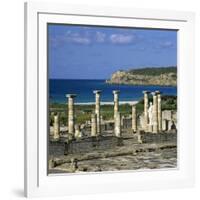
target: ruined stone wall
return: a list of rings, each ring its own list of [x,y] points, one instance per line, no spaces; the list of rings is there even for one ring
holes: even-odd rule
[[[119,145],[122,145],[122,138],[119,138],[114,136],[110,136],[102,137],[104,136],[100,136],[96,137],[90,137],[79,140],[73,140],[68,143],[65,144],[65,153],[67,154],[76,153],[80,153],[91,152],[94,150],[100,150],[111,149]]]
[[[64,155],[65,149],[65,143],[61,141],[49,141],[49,154],[50,156],[53,155],[55,156]]]
[[[177,112],[175,111],[169,110],[166,110],[162,111],[162,124],[163,130],[170,130],[176,128],[177,130]]]
[[[123,117],[122,120],[122,128],[124,129],[128,129],[132,127],[132,118],[130,117]]]
[[[173,132],[165,133],[160,133],[156,134],[152,133],[140,133],[141,137],[142,143],[161,143],[172,142],[176,142],[177,140],[177,133],[172,131]]]

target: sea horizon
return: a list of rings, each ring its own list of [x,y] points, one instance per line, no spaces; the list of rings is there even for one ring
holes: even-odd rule
[[[143,95],[142,91],[147,90],[151,92],[158,90],[164,95],[171,95],[176,96],[177,94],[177,87],[171,86],[158,86],[136,85],[113,84],[107,84],[105,81],[108,79],[49,79],[49,97],[50,103],[66,103],[66,94],[75,94],[78,96],[74,99],[76,104],[85,103],[91,104],[95,101],[94,97],[93,90],[101,90],[101,103],[105,102],[110,103],[113,101],[113,95],[112,91],[115,90],[120,90],[119,99],[120,102],[132,102],[139,101],[143,96]]]

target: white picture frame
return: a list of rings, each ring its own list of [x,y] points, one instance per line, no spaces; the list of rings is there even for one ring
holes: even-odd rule
[[[47,3],[35,3],[25,3],[25,190],[25,196],[29,197],[44,196],[58,196],[74,194],[86,194],[110,192],[125,192],[137,190],[162,189],[167,188],[188,187],[194,185],[194,14],[190,12],[184,12],[140,9],[116,7],[98,7],[79,5],[74,5]],[[96,173],[65,175],[47,175],[47,80],[47,49],[47,33],[47,23],[57,23],[88,24],[110,26],[123,26],[162,29],[171,29],[178,30],[178,128],[179,132],[178,141],[178,167],[174,170],[130,171],[119,173]]]

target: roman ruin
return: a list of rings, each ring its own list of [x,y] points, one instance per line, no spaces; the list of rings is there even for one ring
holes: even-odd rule
[[[148,99],[149,91],[143,91],[144,97],[144,130],[147,131],[148,131],[148,122],[149,124],[148,115],[148,101],[149,103]]]
[[[121,114],[118,112],[116,112],[115,119],[115,123],[114,132],[116,137],[121,137]]]
[[[113,91],[114,99],[114,119],[115,119],[119,110],[119,90],[115,90]]]
[[[136,132],[137,130],[137,118],[136,105],[132,105],[132,128],[133,132]]]
[[[74,94],[67,94],[66,96],[68,99],[68,132],[73,138],[74,134],[74,125],[75,121],[73,120],[75,120],[74,113],[74,98],[77,96]]]
[[[160,91],[156,91],[157,99],[157,106],[158,120],[158,131],[162,131],[162,116],[161,101],[161,92]]]
[[[92,92],[95,94],[95,110],[97,121],[96,119],[97,123],[97,134],[100,134],[101,130],[101,124],[100,126],[101,121],[100,114],[100,97],[101,91],[100,90],[96,90]]]
[[[153,106],[152,119],[153,121],[152,120],[153,126],[153,133],[158,133],[158,105],[156,92],[152,92],[153,100]]]
[[[96,114],[92,114],[91,117],[91,134],[92,138],[93,136],[97,136],[97,115]]]
[[[54,115],[54,119],[53,128],[54,129],[53,132],[53,138],[55,139],[59,139],[60,135],[60,129],[59,118],[59,114],[55,114],[57,115]]]
[[[176,123],[177,119],[176,118],[176,113],[169,110],[162,111],[161,92],[157,91],[151,93],[152,97],[152,101],[149,101],[149,97],[150,93],[149,91],[144,91],[144,112],[140,114],[139,119],[140,119],[138,123],[137,116],[137,104],[131,104],[132,112],[130,117],[122,115],[119,111],[119,90],[114,90],[113,93],[114,97],[113,126],[113,131],[114,135],[121,135],[121,128],[131,128],[133,132],[137,132],[138,128],[144,132],[157,133],[164,131],[168,131],[175,128],[177,124]],[[103,121],[103,117],[100,114],[100,97],[101,91],[99,90],[92,91],[95,95],[95,105],[94,112],[91,116],[91,122],[89,123],[91,127],[91,136],[97,136],[101,134],[101,127],[104,127],[103,130],[107,129],[106,123],[113,123],[108,121],[101,124],[101,121]],[[74,94],[67,94],[66,96],[68,99],[68,120],[67,129],[68,135],[75,136],[75,135],[81,137],[82,133],[81,134],[81,129],[88,127],[88,123],[79,125],[80,124],[75,124],[74,99],[77,96]],[[52,112],[54,117],[53,128],[53,135],[51,131],[50,135],[55,139],[60,137],[60,130],[59,113],[55,114]]]
[[[142,151],[146,152],[151,144],[157,144],[156,148],[165,148],[165,142],[167,147],[174,148],[176,147],[177,120],[176,111],[162,109],[162,99],[161,92],[157,91],[152,92],[144,91],[144,98],[142,110],[138,108],[137,103],[131,103],[126,105],[130,107],[130,111],[126,113],[126,109],[122,111],[120,107],[119,90],[113,90],[113,112],[112,119],[108,120],[104,118],[104,112],[101,116],[101,106],[100,95],[103,94],[100,90],[94,90],[95,100],[91,111],[86,110],[83,112],[90,112],[90,119],[85,121],[85,123],[81,123],[75,119],[78,114],[75,109],[76,105],[74,101],[76,94],[67,94],[66,97],[68,98],[67,105],[68,109],[63,110],[54,110],[50,111],[50,116],[53,116],[52,126],[50,128],[50,135],[49,133],[50,141],[50,149],[49,153],[51,157],[49,161],[49,166],[51,169],[58,168],[55,166],[60,166],[62,162],[69,163],[69,166],[66,171],[71,172],[84,171],[78,163],[81,160],[87,160],[94,159],[93,156],[98,159],[106,157],[107,158],[119,155],[133,155],[137,154],[137,151]],[[63,114],[67,113],[66,118],[67,125],[60,125],[60,118],[61,112]],[[77,170],[72,170],[73,163],[71,160],[72,158],[77,159]],[[57,161],[60,156],[66,156],[64,160]],[[80,159],[80,155],[84,153],[84,157]],[[91,151],[94,155],[91,157],[90,153]],[[52,158],[57,157],[56,161],[52,159]],[[150,149],[155,148],[153,145]],[[88,165],[86,170],[89,170]],[[98,168],[97,171],[101,169]]]

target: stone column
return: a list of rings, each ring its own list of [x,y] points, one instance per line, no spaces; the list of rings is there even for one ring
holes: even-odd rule
[[[144,95],[144,131],[148,131],[148,96],[149,92],[147,91],[143,91]]]
[[[114,131],[116,137],[121,137],[121,115],[118,111],[116,114],[115,120],[115,124]]]
[[[158,133],[158,109],[157,100],[157,96],[155,92],[152,92],[153,98],[153,111],[152,116],[153,114],[152,119],[153,123],[152,121],[153,126],[153,133]]]
[[[132,105],[132,128],[133,132],[136,132],[137,130],[137,116],[136,105]]]
[[[55,114],[57,115],[54,115],[54,119],[53,130],[53,138],[55,139],[59,139],[60,135],[60,129],[59,118],[59,114]]]
[[[158,108],[157,106],[158,112],[157,110],[158,114],[158,131],[162,131],[162,116],[161,101],[161,95],[160,91],[156,91],[157,97],[157,102]]]
[[[97,118],[96,114],[92,114],[91,117],[91,135],[92,137],[97,136]]]
[[[116,114],[119,110],[119,92],[121,91],[117,90],[115,90],[113,91],[114,99],[114,120],[116,116]]]
[[[124,124],[125,120],[125,116],[123,114],[121,117],[121,127],[124,128],[125,128],[125,122]]]
[[[77,96],[74,94],[67,94],[66,96],[68,99],[68,133],[73,136],[74,136],[74,122],[75,124],[74,120],[75,122],[74,113],[74,98]]]
[[[50,120],[49,118],[50,122],[49,120],[49,125],[51,125],[51,120],[52,118],[52,123],[53,129],[49,131],[51,132],[49,132],[50,136],[52,136],[53,138],[54,132],[54,114],[55,116],[54,112],[50,111]]]
[[[100,112],[100,97],[101,91],[100,90],[96,90],[92,92],[95,94],[95,111],[97,122],[97,134],[99,135],[101,131],[101,127]]]

